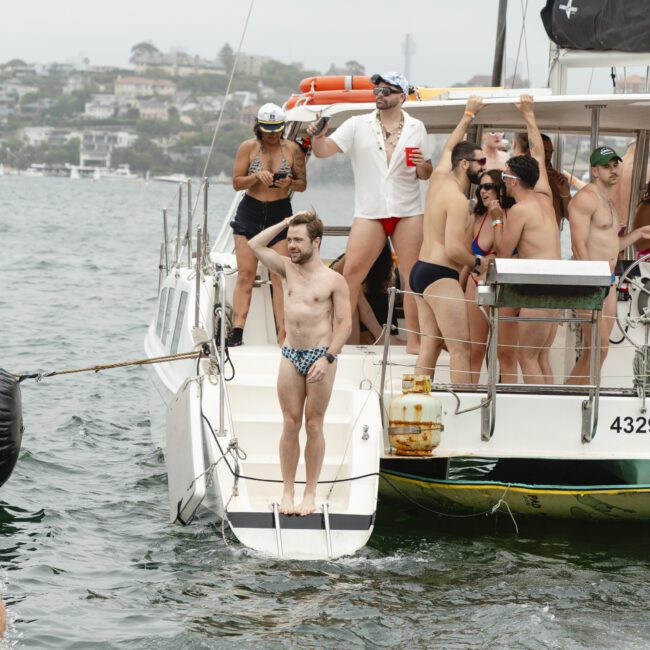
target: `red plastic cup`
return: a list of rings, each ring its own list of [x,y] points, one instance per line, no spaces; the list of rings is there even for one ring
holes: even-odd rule
[[[420,149],[417,147],[405,147],[405,158],[406,166],[412,167],[417,165],[411,160],[411,156],[414,151],[418,151]]]

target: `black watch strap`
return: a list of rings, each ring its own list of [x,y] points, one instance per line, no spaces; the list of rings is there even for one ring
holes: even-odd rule
[[[334,363],[336,361],[337,357],[329,352],[328,350],[327,352],[325,352],[324,356],[330,364]]]

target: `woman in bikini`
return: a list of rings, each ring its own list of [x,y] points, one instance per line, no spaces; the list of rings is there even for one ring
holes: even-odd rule
[[[304,155],[298,144],[284,139],[285,114],[279,106],[269,103],[260,108],[253,130],[255,137],[245,141],[239,147],[234,163],[233,186],[236,191],[246,190],[231,224],[233,231],[238,272],[233,299],[233,326],[228,338],[228,345],[237,346],[242,344],[243,331],[250,305],[252,291],[257,269],[257,259],[250,248],[248,241],[258,233],[292,215],[290,193],[306,191],[306,172]],[[283,296],[281,280],[277,274],[271,273],[273,304],[279,343],[283,342],[285,336],[283,314]],[[269,246],[283,256],[288,256],[286,228],[270,242]]]
[[[490,201],[498,199],[505,211],[511,204],[511,200],[505,194],[505,187],[501,175],[501,170],[492,169],[484,172],[480,177],[476,193],[476,204],[474,209],[472,222],[469,229],[472,238],[471,247],[475,256],[495,256],[493,228],[486,208]],[[476,303],[476,288],[479,282],[485,280],[485,275],[475,277],[466,267],[464,275],[468,277],[465,290],[467,305],[471,346],[471,371],[472,383],[478,383],[485,354],[488,335],[488,323],[485,315]],[[516,322],[500,320],[498,353],[502,382],[515,383],[517,376],[516,354],[517,334]],[[517,315],[506,309],[500,309],[500,316]]]

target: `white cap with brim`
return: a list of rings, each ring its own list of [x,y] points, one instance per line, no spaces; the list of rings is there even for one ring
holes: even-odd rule
[[[257,123],[261,131],[268,133],[272,133],[280,131],[284,129],[286,116],[283,110],[278,105],[271,103],[267,103],[260,108],[257,115]]]

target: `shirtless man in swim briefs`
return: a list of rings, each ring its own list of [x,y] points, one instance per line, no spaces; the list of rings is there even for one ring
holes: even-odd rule
[[[463,266],[471,266],[479,273],[486,269],[488,259],[475,257],[470,249],[465,230],[468,217],[468,204],[466,192],[472,182],[477,184],[487,161],[479,144],[462,140],[474,116],[481,110],[483,103],[479,97],[469,97],[461,120],[447,141],[437,165],[432,174],[427,193],[424,216],[423,241],[419,256],[410,274],[410,287],[417,293],[416,300],[420,329],[422,335],[415,373],[432,374],[444,340],[450,355],[450,374],[452,383],[471,383],[470,363],[469,326],[463,291],[459,282],[459,273]]]
[[[620,181],[622,173],[622,160],[611,147],[600,146],[591,153],[590,162],[593,180],[579,191],[570,202],[569,207],[572,246],[574,259],[583,260],[608,260],[612,274],[612,285],[603,305],[603,320],[601,328],[601,368],[608,351],[609,339],[613,327],[616,308],[616,285],[614,271],[619,252],[642,238],[650,236],[650,226],[645,226],[619,237],[619,218],[613,198],[613,190]],[[583,323],[583,342],[586,346],[573,369],[567,383],[572,384],[585,384],[589,378],[591,326]]]
[[[281,513],[306,515],[316,510],[315,497],[325,449],[323,430],[324,415],[330,399],[336,371],[336,357],[351,333],[351,315],[348,287],[343,277],[323,264],[320,257],[320,245],[323,233],[323,224],[314,212],[300,212],[268,228],[250,240],[249,244],[257,258],[270,270],[284,278],[284,309],[286,337],[282,351],[278,380],[278,395],[283,416],[283,430],[280,442],[280,460],[283,483],[283,494],[279,509]],[[307,438],[305,449],[306,483],[302,503],[294,507],[295,475],[300,455],[299,436],[304,413]],[[288,226],[288,257],[283,257],[266,245]]]
[[[542,136],[535,121],[533,96],[523,94],[517,107],[526,121],[530,151],[529,155],[515,156],[509,159],[502,175],[506,188],[506,193],[515,200],[516,204],[508,210],[507,220],[497,200],[490,204],[489,212],[494,229],[495,243],[498,257],[511,257],[516,253],[520,259],[559,260],[561,256],[560,237],[553,202],[553,195],[548,180]],[[541,360],[544,353],[552,344],[555,331],[554,324],[549,322],[519,320],[518,325],[518,339],[522,346],[516,352],[525,383],[552,383],[553,378],[545,375]],[[535,317],[553,317],[553,310],[546,310],[522,308],[519,313],[520,318]]]

